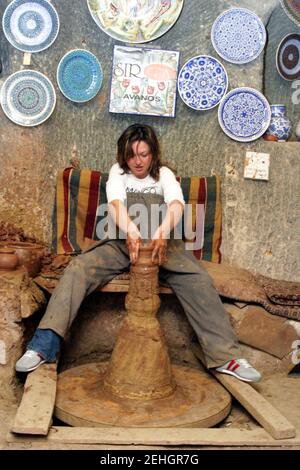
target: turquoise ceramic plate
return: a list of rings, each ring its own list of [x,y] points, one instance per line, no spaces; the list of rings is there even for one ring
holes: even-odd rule
[[[76,49],[69,52],[62,58],[58,66],[57,73],[57,81],[60,89],[66,98],[72,101],[80,103],[89,101],[96,96],[102,86],[103,76],[101,65],[95,55],[88,51],[80,49]]]

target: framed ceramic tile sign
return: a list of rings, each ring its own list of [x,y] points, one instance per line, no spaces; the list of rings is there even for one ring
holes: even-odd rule
[[[175,117],[176,97],[176,88],[179,59],[179,51],[174,51],[134,47],[128,47],[116,45],[114,48],[113,65],[110,95],[109,111],[115,113],[122,113],[169,117]]]

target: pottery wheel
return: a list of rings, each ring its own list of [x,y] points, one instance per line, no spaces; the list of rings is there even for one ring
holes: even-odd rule
[[[213,378],[206,372],[176,365],[171,367],[176,384],[176,389],[170,396],[160,399],[145,400],[127,399],[120,398],[107,391],[103,386],[103,379],[108,363],[92,363],[69,369],[58,375],[58,382],[55,415],[64,422],[72,426],[101,427],[105,426],[128,427],[211,427],[223,420],[230,413],[231,401],[230,394]]]
[[[171,364],[165,339],[156,316],[160,303],[158,292],[158,262],[152,259],[152,249],[150,243],[140,246],[138,261],[130,268],[130,282],[129,291],[125,299],[125,305],[127,312],[119,332],[110,361],[106,363],[92,363],[69,369],[59,374],[55,414],[61,420],[73,426],[159,427],[207,427],[215,425],[226,417],[230,410],[231,397],[216,380],[205,372],[194,369]]]

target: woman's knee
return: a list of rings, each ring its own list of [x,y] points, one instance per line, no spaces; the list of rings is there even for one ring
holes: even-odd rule
[[[72,259],[71,261],[65,270],[64,274],[78,273],[80,272],[86,274],[87,269],[87,265],[85,257],[85,255],[79,255],[75,257],[77,258]]]
[[[213,287],[213,283],[212,280],[208,274],[204,271],[202,272],[195,273],[188,275],[186,275],[185,278],[184,282],[189,285],[193,286],[195,288],[201,288],[201,289],[205,288],[209,289]]]

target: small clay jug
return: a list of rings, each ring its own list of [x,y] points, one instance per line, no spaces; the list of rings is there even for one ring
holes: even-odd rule
[[[39,272],[41,268],[41,258],[43,250],[43,246],[35,244],[26,242],[8,242],[7,245],[14,250],[17,256],[18,260],[18,266],[22,266],[25,267],[30,277],[35,277]]]
[[[15,270],[18,264],[18,258],[15,252],[12,248],[7,247],[3,247],[1,248],[0,249],[0,270],[6,271],[10,271]]]

